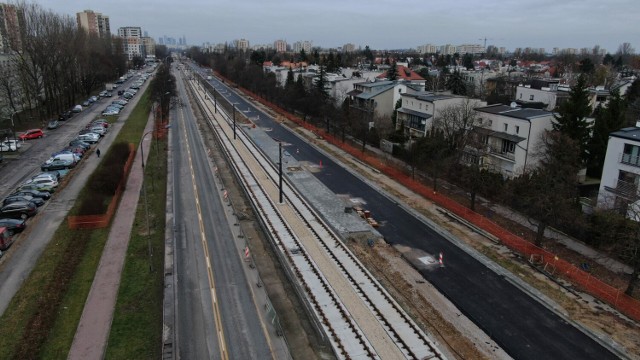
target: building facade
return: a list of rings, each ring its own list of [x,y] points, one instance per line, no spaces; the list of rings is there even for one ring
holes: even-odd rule
[[[101,38],[108,39],[111,37],[110,25],[109,21],[109,17],[91,10],[85,10],[82,12],[77,12],[76,17],[78,27],[83,29],[92,35],[95,35]]]
[[[123,51],[127,56],[129,61],[136,57],[145,58],[146,56],[145,49],[142,38],[142,31],[140,27],[122,27],[118,29],[118,36],[123,39]]]
[[[479,162],[483,167],[495,172],[500,173],[507,178],[513,178],[521,175],[526,171],[537,166],[539,159],[534,155],[542,148],[542,136],[544,132],[553,128],[552,124],[554,120],[553,113],[544,110],[518,107],[514,103],[510,106],[499,104],[475,108],[480,118],[478,127],[474,129],[480,137],[480,141],[485,147],[479,155]]]
[[[278,40],[274,41],[274,48],[276,52],[286,52],[287,50],[287,42],[284,40]]]
[[[597,203],[598,207],[604,209],[613,209],[638,221],[640,193],[640,128],[637,123],[635,127],[624,128],[610,134],[603,169]]]
[[[0,53],[4,54],[8,54],[14,51],[20,51],[22,48],[22,38],[20,35],[21,28],[23,28],[24,22],[24,14],[20,11],[18,7],[12,4],[4,4],[0,3]]]
[[[452,106],[459,105],[469,100],[468,98],[461,96],[446,94],[438,94],[423,91],[417,92],[408,91],[400,95],[401,101],[401,107],[397,109],[397,113],[396,130],[404,127],[405,136],[412,138],[424,137],[433,128],[434,120],[438,119],[442,111],[446,108]],[[475,100],[474,106],[485,106],[486,102]]]

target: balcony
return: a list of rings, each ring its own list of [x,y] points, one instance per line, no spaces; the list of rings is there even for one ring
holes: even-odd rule
[[[637,167],[640,167],[640,156],[633,156],[630,154],[622,153],[619,155],[620,163],[621,163]]]
[[[620,196],[630,200],[635,201],[638,197],[638,186],[636,183],[622,180],[616,180],[616,186],[614,187],[605,186],[606,190]]]
[[[507,152],[502,150],[501,147],[489,146],[487,146],[487,149],[490,154],[494,156],[502,158],[510,161],[515,162],[515,153],[511,152]]]

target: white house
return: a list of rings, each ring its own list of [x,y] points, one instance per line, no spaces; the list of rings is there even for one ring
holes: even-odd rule
[[[356,109],[363,111],[378,118],[391,118],[397,102],[402,94],[418,91],[409,84],[401,81],[377,81],[375,82],[362,82],[353,84],[354,89],[347,93],[350,98],[351,106]]]
[[[636,124],[636,127],[632,127],[624,128],[609,134],[609,138],[598,196],[597,207],[607,209],[616,209],[625,214],[629,209],[629,205],[634,204],[633,208],[637,208],[640,197],[639,187],[640,183],[640,124]]]
[[[441,111],[447,107],[460,104],[467,100],[467,97],[447,94],[439,94],[421,91],[417,93],[412,93],[408,92],[400,94],[402,101],[401,106],[397,111],[397,115],[396,130],[404,126],[405,135],[411,137],[424,137],[427,133],[432,128],[434,119],[437,119]],[[477,106],[486,106],[487,102],[478,101]]]
[[[542,134],[547,130],[551,130],[554,118],[552,113],[544,110],[518,107],[513,102],[511,106],[499,104],[476,108],[482,124],[474,130],[480,133],[482,143],[486,145],[486,150],[478,161],[486,168],[500,173],[507,177],[516,177],[522,175],[526,169],[536,166],[538,161],[534,153],[540,151]]]

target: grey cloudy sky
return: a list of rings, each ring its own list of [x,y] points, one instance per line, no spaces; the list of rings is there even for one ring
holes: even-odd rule
[[[430,0],[324,0],[320,1],[288,0],[239,0],[233,1],[199,0],[40,0],[35,2],[57,13],[75,16],[76,12],[89,9],[109,16],[112,32],[123,26],[140,26],[155,40],[164,35],[176,38],[184,35],[190,45],[200,45],[205,42],[217,43],[242,38],[249,40],[250,44],[266,44],[282,38],[290,43],[309,39],[315,46],[336,47],[348,43],[379,49],[408,48],[430,43],[434,45],[476,43],[482,44],[486,36],[488,45],[504,46],[509,50],[519,47],[545,48],[548,52],[554,47],[590,48],[597,44],[613,53],[621,43],[628,42],[639,51],[640,43],[640,0]]]

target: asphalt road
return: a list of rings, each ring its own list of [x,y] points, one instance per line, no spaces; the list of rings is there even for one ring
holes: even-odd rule
[[[503,348],[508,354],[517,359],[613,359],[617,357],[588,336],[545,307],[502,276],[492,271],[483,264],[450,242],[423,222],[372,187],[299,138],[235,93],[223,83],[215,79],[209,81],[217,88],[226,90],[225,97],[250,118],[260,114],[259,126],[272,129],[269,133],[271,137],[287,142],[300,151],[290,154],[300,161],[323,162],[322,170],[313,174],[336,194],[347,194],[351,197],[365,199],[366,207],[382,225],[378,230],[389,244],[399,244],[422,250],[432,254],[444,253],[446,257],[446,267],[431,271],[423,271],[422,275]]]
[[[185,96],[184,84],[181,79],[177,79],[178,91],[185,107],[176,109],[177,115],[173,115],[174,122],[171,148],[173,160],[174,190],[176,209],[176,264],[178,304],[176,317],[179,359],[222,359],[220,338],[231,359],[269,359],[272,355],[256,307],[245,274],[243,261],[234,242],[231,226],[225,215],[225,207],[219,195],[222,190],[217,187],[205,147],[199,133],[197,125]],[[215,300],[211,290],[210,274],[215,288]],[[198,220],[198,206],[200,211],[202,221]],[[207,265],[206,255],[209,259],[210,271]]]

